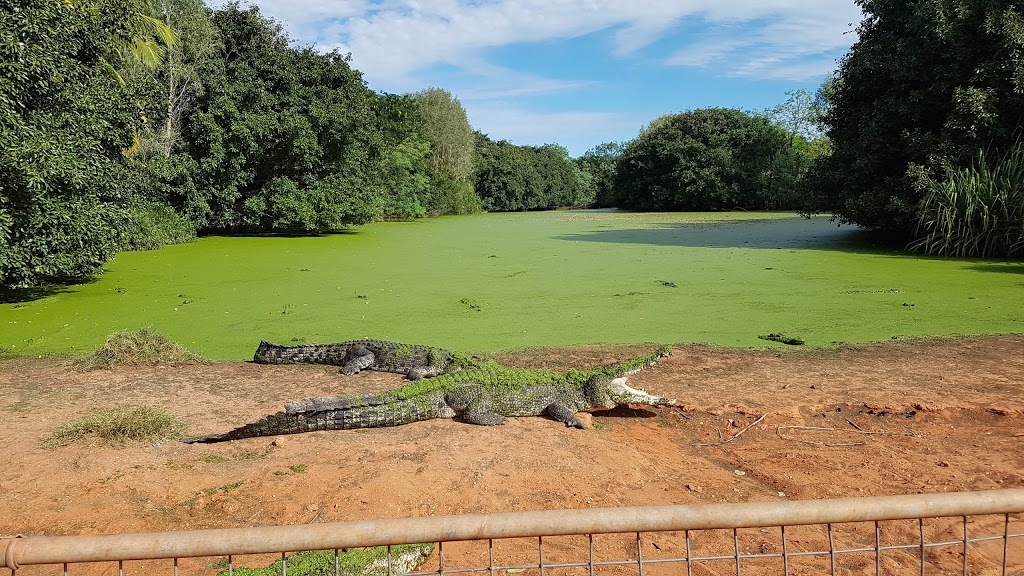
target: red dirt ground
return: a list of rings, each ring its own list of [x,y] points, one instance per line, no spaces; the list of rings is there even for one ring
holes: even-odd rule
[[[0,361],[0,424],[8,452],[0,482],[3,493],[0,534],[85,534],[248,526],[484,512],[616,506],[763,501],[1024,487],[1024,336],[1001,336],[964,339],[893,342],[828,350],[731,350],[684,344],[656,367],[631,377],[630,384],[680,401],[674,408],[623,408],[593,414],[589,430],[574,430],[546,418],[514,418],[501,427],[479,427],[440,419],[389,429],[323,432],[204,445],[171,442],[125,446],[80,445],[45,450],[39,442],[62,424],[97,409],[132,403],[160,406],[188,422],[187,436],[226,430],[276,411],[287,400],[388,389],[401,383],[398,375],[373,373],[344,378],[335,368],[318,366],[268,366],[236,362],[75,372],[58,359]],[[516,351],[497,357],[507,364],[545,368],[592,367],[651,349],[643,346],[587,346]],[[1002,550],[979,545],[979,554],[971,553],[971,573],[998,573]],[[935,573],[960,572],[957,550],[935,554]],[[1024,540],[1015,540],[1009,559],[1012,573],[1024,574]],[[894,570],[913,569],[914,553],[894,553],[884,564]],[[74,574],[117,574],[116,564],[75,567]],[[851,573],[874,573],[874,556],[852,563]],[[700,574],[735,573],[729,562],[701,567]],[[650,553],[678,553],[678,543],[654,541]],[[766,418],[730,443],[704,447],[731,437],[764,414]],[[214,558],[192,564],[195,573],[213,573]],[[797,573],[816,573],[819,565],[808,563]],[[1012,516],[1016,532],[1024,532],[1024,520]],[[1001,534],[1001,520],[988,526]],[[776,573],[767,566],[752,573]],[[834,429],[781,428],[789,425]],[[42,573],[26,567],[17,574]]]

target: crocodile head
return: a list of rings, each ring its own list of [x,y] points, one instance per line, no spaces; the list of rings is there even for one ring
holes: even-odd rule
[[[586,393],[593,407],[613,408],[619,405],[631,404],[657,406],[668,405],[674,405],[676,400],[652,395],[641,389],[635,389],[627,385],[626,378],[621,376],[612,378],[605,376],[596,376],[588,383]]]

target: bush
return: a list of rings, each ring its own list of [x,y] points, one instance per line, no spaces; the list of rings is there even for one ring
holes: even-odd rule
[[[949,166],[968,168],[979,148],[1010,149],[1024,121],[1024,50],[1024,15],[1017,0],[921,0],[912,2],[857,0],[866,15],[857,30],[858,40],[841,62],[824,122],[834,152],[815,167],[818,189],[811,191],[815,210],[830,211],[842,221],[894,233],[910,239],[921,216],[922,203],[930,187],[919,185],[922,172],[929,178],[940,178]]]
[[[132,331],[122,331],[111,334],[106,340],[103,346],[94,353],[80,360],[76,365],[83,369],[108,368],[123,365],[142,365],[146,364],[191,362],[203,360],[200,356],[171,341],[151,328],[147,327]]]
[[[739,110],[723,108],[709,108],[660,117],[626,147],[618,159],[615,180],[615,206],[633,210],[676,211],[711,211],[741,209],[764,209],[785,207],[798,169],[795,163],[786,161],[790,154],[789,135],[763,118],[753,117]]]
[[[976,160],[970,167],[955,170],[946,182],[924,181],[927,191],[918,228],[918,239],[910,247],[935,255],[992,257],[1024,255],[1024,147],[1019,143],[1010,151],[993,163],[988,162],[983,151],[979,152]]]
[[[126,219],[121,228],[121,250],[155,250],[165,245],[186,243],[195,239],[195,226],[168,205],[154,202],[146,202],[134,207],[126,209]]]
[[[103,443],[112,444],[124,444],[128,442],[155,441],[176,437],[185,429],[186,424],[176,417],[159,408],[147,406],[126,406],[103,410],[62,426],[43,441],[43,446],[49,448],[61,447],[89,437],[94,437]]]

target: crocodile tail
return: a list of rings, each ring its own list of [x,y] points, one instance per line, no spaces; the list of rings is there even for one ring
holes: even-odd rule
[[[265,341],[261,341],[254,355],[254,362],[265,364],[302,363],[315,363],[322,364],[343,365],[349,347],[342,344],[286,346]]]
[[[370,403],[362,402],[363,396],[347,399],[314,399],[287,406],[285,410],[224,433],[181,439],[183,443],[211,443],[265,436],[274,436],[324,430],[341,430],[395,426],[443,416],[440,403],[417,398]]]

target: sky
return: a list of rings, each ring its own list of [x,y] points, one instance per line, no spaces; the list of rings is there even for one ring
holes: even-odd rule
[[[713,106],[761,110],[786,101],[786,90],[817,89],[855,40],[862,12],[851,0],[306,0],[253,0],[263,13],[281,22],[294,43],[352,54],[352,62],[375,92],[408,93],[436,86],[450,91],[462,102],[472,125],[494,139],[532,145],[559,143],[576,157],[600,143],[632,139],[650,121],[663,114]]]

